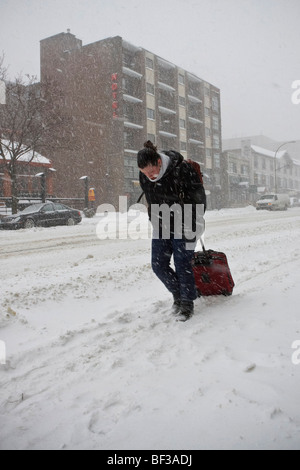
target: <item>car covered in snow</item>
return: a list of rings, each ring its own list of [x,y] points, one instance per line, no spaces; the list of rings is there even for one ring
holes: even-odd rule
[[[30,206],[14,215],[3,217],[0,221],[0,229],[17,229],[24,228],[28,229],[36,226],[41,227],[45,227],[63,225],[69,225],[69,226],[77,224],[81,222],[82,218],[80,211],[68,207],[60,203],[47,202],[45,203],[35,204]]]
[[[288,195],[286,194],[268,194],[263,196],[257,201],[256,205],[256,209],[259,210],[271,210],[269,211],[278,210],[287,210],[290,205],[290,200]]]

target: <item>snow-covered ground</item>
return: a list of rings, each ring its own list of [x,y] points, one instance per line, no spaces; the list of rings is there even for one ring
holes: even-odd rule
[[[291,357],[300,357],[291,345],[300,338],[299,305],[300,265],[300,208],[278,213],[258,212],[250,208],[207,213],[206,246],[227,253],[236,287],[231,298],[209,298],[196,300],[196,314],[189,322],[180,323],[169,313],[170,295],[152,273],[150,265],[150,240],[98,240],[95,226],[100,219],[84,220],[80,226],[0,232],[1,293],[0,302],[0,342],[6,346],[6,364],[0,365],[0,449],[300,449],[300,365]]]

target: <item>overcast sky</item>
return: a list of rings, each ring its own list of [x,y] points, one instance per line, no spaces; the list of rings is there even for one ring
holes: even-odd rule
[[[279,141],[300,139],[300,104],[292,104],[292,83],[300,78],[300,0],[0,0],[0,52],[4,51],[11,79],[19,73],[39,76],[39,40],[63,32],[68,29],[86,44],[117,35],[178,65],[221,88],[223,138],[262,134]]]

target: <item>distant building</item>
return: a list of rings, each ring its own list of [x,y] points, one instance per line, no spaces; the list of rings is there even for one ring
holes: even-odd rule
[[[52,162],[48,159],[36,152],[34,153],[30,150],[22,155],[16,162],[17,168],[17,177],[18,197],[22,198],[41,197],[41,181],[39,177],[36,177],[37,174],[44,173],[46,177],[46,189],[48,197],[53,195],[53,173],[47,170],[52,169]],[[11,187],[11,180],[6,167],[4,160],[0,154],[0,197],[9,198],[12,196]],[[6,161],[9,162],[10,158],[8,151],[4,152]],[[3,141],[4,146],[9,146],[9,142],[4,140]]]
[[[300,161],[294,158],[287,149],[281,148],[277,153],[276,150],[280,147],[280,143],[272,141],[266,137],[262,136],[239,139],[229,139],[223,141],[223,161],[226,166],[223,176],[223,187],[226,188],[227,200],[227,205],[232,206],[255,202],[259,194],[277,191],[281,193],[288,193],[292,196],[297,194],[300,198]],[[260,142],[268,146],[268,148],[263,147],[253,143]]]
[[[117,205],[119,195],[128,195],[129,204],[135,203],[141,191],[138,182],[139,173],[136,162],[136,156],[146,140],[150,139],[161,149],[177,149],[187,158],[192,158],[201,163],[211,206],[216,207],[221,201],[221,184],[222,166],[220,90],[206,81],[168,61],[142,48],[132,45],[118,36],[106,39],[83,46],[81,41],[68,31],[42,40],[41,45],[41,81],[51,78],[58,82],[64,93],[64,108],[73,119],[74,132],[81,142],[81,150],[64,149],[50,156],[57,170],[55,178],[55,190],[58,196],[77,197],[82,189],[78,178],[87,174],[95,191],[97,203],[109,202]]]

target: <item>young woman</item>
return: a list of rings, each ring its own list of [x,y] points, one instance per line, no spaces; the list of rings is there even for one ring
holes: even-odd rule
[[[174,299],[173,312],[179,314],[180,321],[186,321],[194,314],[194,301],[197,297],[194,277],[191,264],[194,251],[197,241],[204,231],[204,222],[203,217],[206,204],[205,192],[199,176],[192,166],[186,162],[181,154],[175,151],[159,152],[150,140],[144,144],[144,149],[138,152],[137,161],[140,172],[140,184],[144,192],[148,205],[149,217],[153,226],[152,255],[152,268],[154,272],[172,294]],[[170,265],[172,254],[174,259],[175,271]]]

